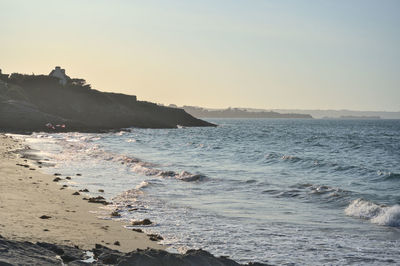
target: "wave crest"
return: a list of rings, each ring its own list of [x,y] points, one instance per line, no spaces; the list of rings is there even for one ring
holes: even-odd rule
[[[369,201],[360,198],[353,201],[345,210],[346,215],[364,219],[369,220],[373,223],[380,225],[395,227],[400,227],[400,205],[389,206],[379,205]]]

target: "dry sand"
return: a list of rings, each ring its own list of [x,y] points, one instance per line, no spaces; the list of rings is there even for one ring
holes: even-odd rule
[[[9,239],[34,242],[41,241],[66,245],[76,245],[83,249],[92,249],[96,243],[102,244],[111,248],[125,252],[149,247],[159,249],[164,248],[155,242],[149,240],[146,234],[134,232],[123,227],[123,222],[98,219],[91,211],[96,211],[100,205],[82,200],[83,196],[72,196],[73,190],[68,189],[60,190],[61,186],[53,182],[54,176],[41,173],[34,162],[20,157],[15,151],[25,146],[22,141],[0,134],[0,235]],[[30,164],[30,167],[16,166],[19,164]],[[42,215],[50,216],[50,219],[40,219]],[[115,241],[120,241],[120,246],[114,245]]]

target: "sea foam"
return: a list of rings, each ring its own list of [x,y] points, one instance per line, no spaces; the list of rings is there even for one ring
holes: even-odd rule
[[[369,201],[362,199],[357,199],[350,203],[350,204],[345,210],[346,215],[360,218],[369,220],[373,223],[380,225],[395,227],[400,227],[400,205],[389,206],[379,205]]]

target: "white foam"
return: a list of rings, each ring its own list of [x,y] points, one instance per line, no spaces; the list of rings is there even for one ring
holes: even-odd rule
[[[378,205],[372,202],[362,199],[357,199],[350,203],[350,204],[345,210],[346,215],[360,218],[369,220],[373,223],[380,225],[390,226],[395,227],[400,227],[400,205],[388,206]]]
[[[135,187],[135,189],[139,189],[138,190],[142,188],[148,187],[149,183],[146,181],[142,181],[140,184]]]

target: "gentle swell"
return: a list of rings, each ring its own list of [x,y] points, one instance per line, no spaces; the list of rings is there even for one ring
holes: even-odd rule
[[[372,202],[362,199],[357,199],[350,203],[350,204],[345,210],[346,215],[359,218],[368,220],[375,224],[394,227],[400,227],[400,205],[388,206],[378,205]]]

